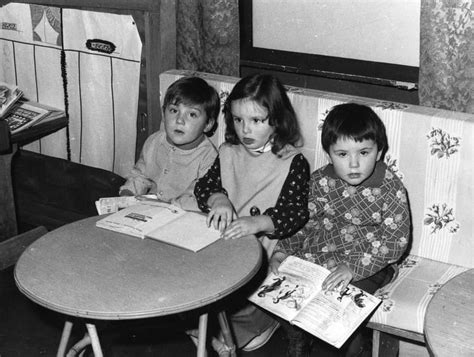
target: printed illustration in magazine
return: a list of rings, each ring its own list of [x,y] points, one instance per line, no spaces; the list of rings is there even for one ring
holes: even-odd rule
[[[250,301],[256,304],[334,346],[340,348],[351,335],[381,302],[378,298],[351,285],[342,291],[322,291],[321,284],[330,273],[326,268],[293,256],[290,256],[283,261],[279,268],[279,275],[270,273],[258,289],[249,297]]]

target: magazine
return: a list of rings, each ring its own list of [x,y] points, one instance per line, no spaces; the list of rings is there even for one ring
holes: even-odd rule
[[[107,214],[116,212],[127,207],[138,204],[143,201],[153,201],[166,203],[163,201],[159,200],[156,194],[145,194],[147,195],[131,196],[125,196],[105,197],[99,198],[95,203],[96,208],[99,215]]]
[[[321,284],[330,273],[326,268],[293,256],[290,256],[283,261],[278,270],[280,275],[270,273],[258,289],[249,297],[250,301],[284,319],[336,347],[340,348],[344,343],[381,302],[378,298],[350,284],[344,291],[322,291]]]
[[[23,92],[16,86],[4,82],[0,82],[0,118],[3,118],[9,111],[16,102],[23,96]]]
[[[42,121],[52,120],[64,115],[64,112],[58,109],[41,104],[37,102],[20,100],[19,102],[14,105],[4,118],[9,126],[11,134],[14,134],[26,129]]]
[[[176,206],[167,203],[163,203],[155,201],[143,201],[143,202],[123,209],[111,214],[96,222],[96,226],[102,228],[137,237],[154,239],[169,244],[196,252],[204,248],[218,240],[221,236],[219,231],[206,225],[206,215],[196,212],[186,211]]]

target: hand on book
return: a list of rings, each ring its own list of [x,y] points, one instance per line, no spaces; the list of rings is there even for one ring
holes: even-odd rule
[[[226,195],[220,192],[218,192],[211,195],[208,201],[208,204],[211,209],[208,214],[206,221],[209,228],[212,224],[215,229],[216,229],[223,233],[226,229],[237,216],[231,202]]]
[[[269,264],[269,269],[273,274],[278,275],[279,275],[279,273],[278,269],[281,264],[286,258],[288,256],[286,253],[280,252],[275,252],[270,259]]]
[[[346,289],[353,277],[353,273],[349,267],[345,263],[341,263],[330,270],[331,272],[326,279],[322,282],[322,289],[328,291],[333,291],[340,290],[342,291]]]
[[[221,236],[225,239],[235,239],[242,238],[246,236],[254,234],[270,232],[274,231],[274,227],[273,223],[271,219],[268,215],[259,215],[257,216],[246,216],[235,219],[230,224],[225,230]]]

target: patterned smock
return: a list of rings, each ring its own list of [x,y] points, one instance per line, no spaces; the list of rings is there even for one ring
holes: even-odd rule
[[[275,205],[259,212],[270,217],[276,230],[271,234],[266,235],[273,238],[283,238],[295,233],[307,222],[308,218],[307,204],[309,172],[309,166],[307,161],[301,153],[295,155],[292,161],[281,191],[275,193],[275,197],[278,197]],[[226,188],[222,186],[221,175],[221,169],[222,169],[219,155],[205,176],[198,180],[195,187],[195,194],[199,208],[204,212],[209,212],[209,208],[207,202],[210,196],[217,192],[222,192],[226,193]],[[245,167],[234,167],[235,171],[240,173],[242,181],[248,179],[249,166]],[[251,184],[241,185],[242,189],[249,192],[240,192],[245,197],[252,197],[253,193],[254,185]],[[261,168],[256,171],[260,176],[265,175],[265,169]],[[275,155],[270,152],[263,155]],[[235,179],[239,182],[239,176]]]
[[[359,186],[352,186],[335,176],[333,165],[328,165],[315,171],[311,176],[308,204],[310,219],[304,228],[288,239],[279,241],[275,250],[300,257],[324,266],[329,269],[344,261],[354,273],[353,282],[369,277],[400,258],[407,248],[410,234],[410,215],[406,192],[402,182],[383,162],[378,162],[373,174]]]

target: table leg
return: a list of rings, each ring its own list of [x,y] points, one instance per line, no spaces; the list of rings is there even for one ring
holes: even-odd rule
[[[198,338],[197,357],[205,357],[206,355],[206,345],[207,333],[208,315],[206,312],[199,317]]]
[[[101,348],[100,343],[95,325],[90,323],[86,323],[86,327],[90,337],[94,354],[95,357],[103,357],[103,354]]]
[[[224,341],[224,342],[228,349],[231,357],[236,357],[236,347],[234,343],[229,325],[225,311],[222,311],[217,314],[218,320]]]
[[[82,356],[84,351],[87,346],[91,344],[91,339],[88,333],[86,332],[83,338],[74,344],[70,349],[66,356],[67,357],[71,357]]]
[[[73,325],[73,323],[69,321],[66,321],[63,330],[57,354],[57,357],[64,357],[67,345],[71,332]]]

